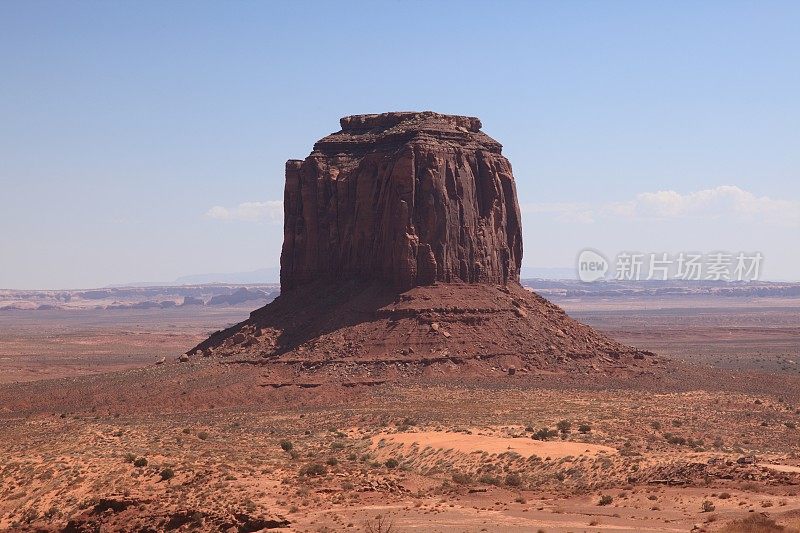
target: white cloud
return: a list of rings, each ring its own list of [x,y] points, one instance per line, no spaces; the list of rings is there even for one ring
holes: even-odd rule
[[[682,194],[672,190],[640,193],[631,200],[607,203],[596,206],[580,203],[531,204],[522,207],[524,212],[535,213],[553,213],[558,221],[592,223],[598,218],[663,219],[694,218],[730,218],[760,222],[767,224],[793,227],[800,226],[800,202],[770,198],[766,196],[758,196],[737,186],[725,185]]]
[[[213,206],[206,212],[205,216],[212,219],[218,220],[258,222],[265,221],[275,223],[279,223],[283,221],[283,201],[266,201],[264,202],[244,202],[233,208],[228,208],[221,206]]]
[[[672,190],[638,194],[633,200],[604,206],[605,211],[614,215],[642,218],[665,218],[694,217],[717,218],[725,216],[732,216],[737,218],[761,220],[768,223],[784,225],[797,225],[800,221],[800,203],[786,200],[775,199],[765,196],[759,197],[752,193],[733,185],[724,185],[713,188],[682,194]]]

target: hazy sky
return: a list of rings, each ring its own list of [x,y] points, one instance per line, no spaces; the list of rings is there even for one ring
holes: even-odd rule
[[[765,278],[800,279],[800,2],[364,2],[45,2],[5,0],[0,11],[0,288],[74,288],[147,280],[170,280],[185,274],[244,271],[278,265],[282,228],[281,205],[285,159],[306,157],[316,139],[337,130],[339,116],[395,110],[426,110],[478,116],[512,163],[524,212],[525,266],[572,266],[580,249],[590,246],[605,252],[762,251]]]

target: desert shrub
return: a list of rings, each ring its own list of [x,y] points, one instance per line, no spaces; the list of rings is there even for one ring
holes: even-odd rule
[[[160,472],[160,476],[162,481],[166,481],[171,479],[173,478],[175,474],[172,468],[165,468]]]
[[[394,521],[390,518],[379,515],[373,520],[364,522],[364,530],[367,533],[393,533],[394,529]]]
[[[796,423],[789,421],[788,421],[783,424],[786,426],[786,427],[793,430],[797,428],[797,427]]]
[[[345,448],[345,443],[340,441],[336,441],[331,444],[331,448],[335,450],[340,450],[344,448]]]
[[[353,453],[349,453],[351,454],[348,454],[347,459],[350,461],[356,461],[357,459],[357,454]]]
[[[141,468],[147,466],[148,462],[146,458],[142,457],[135,459],[133,463],[134,467]]]
[[[591,427],[588,423],[584,423],[579,425],[578,431],[582,434],[586,434],[590,432],[591,432]]]
[[[556,426],[558,431],[564,435],[568,434],[570,432],[571,428],[571,422],[567,420],[562,420],[558,422]]]
[[[516,473],[509,473],[505,479],[505,484],[509,486],[516,487],[520,486],[522,482],[520,475]]]
[[[715,506],[711,501],[707,500],[706,500],[702,502],[701,508],[701,512],[708,513],[708,512],[712,512],[715,510]]]
[[[129,452],[124,455],[124,461],[127,463],[135,463],[133,462],[137,459],[136,458],[135,454]]]
[[[488,474],[483,474],[478,480],[479,482],[483,484],[494,485],[500,485],[500,479],[496,477],[494,477]]]
[[[471,484],[473,480],[469,474],[458,472],[452,473],[452,478],[454,482],[459,484],[466,485]]]
[[[723,492],[718,495],[719,500],[720,499],[724,499],[723,500],[729,499],[731,498],[731,494],[727,492]]]
[[[21,520],[24,523],[28,523],[28,524],[33,522],[39,518],[39,513],[35,508],[31,507],[26,510],[22,515]]]
[[[665,433],[664,436],[665,439],[668,443],[678,445],[685,445],[687,441],[685,438],[671,434],[672,433]]]
[[[338,465],[338,461],[335,457],[331,457],[327,459],[326,464],[330,466],[334,466]]]
[[[611,504],[613,501],[613,497],[610,495],[602,495],[598,503],[598,505],[602,506],[606,506]]]
[[[662,426],[660,422],[658,421],[652,421],[650,425],[651,425],[651,428],[657,431],[660,430]]]
[[[386,467],[391,469],[396,468],[399,464],[399,463],[396,459],[392,458],[386,460],[385,463],[384,463]]]
[[[410,418],[407,417],[399,423],[397,425],[400,430],[405,430],[409,429],[409,428],[417,425],[417,423],[414,419]]]
[[[209,434],[207,432],[203,431],[202,431],[197,434],[197,437],[202,440],[206,440],[209,438]]]
[[[317,463],[311,463],[304,466],[300,471],[300,476],[318,476],[325,475],[328,471],[324,465]]]
[[[291,452],[289,451],[293,450],[293,443],[287,440],[281,440],[280,445],[281,449],[286,452]]]
[[[557,432],[545,427],[539,430],[532,435],[532,439],[537,440],[543,441],[547,441],[549,438],[557,435]]]
[[[721,530],[721,533],[795,533],[799,530],[792,528],[787,528],[778,524],[774,519],[770,518],[766,514],[755,513],[745,518],[733,521]]]

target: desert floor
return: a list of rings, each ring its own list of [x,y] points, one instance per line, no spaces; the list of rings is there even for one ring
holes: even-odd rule
[[[627,343],[671,357],[675,362],[663,376],[509,376],[498,370],[496,379],[465,379],[446,365],[419,378],[373,386],[268,387],[256,365],[222,365],[210,360],[181,364],[175,358],[210,332],[247,317],[248,308],[0,312],[0,529],[15,531],[164,531],[168,530],[251,531],[276,528],[295,531],[631,531],[780,531],[779,526],[751,529],[758,523],[800,528],[800,302],[790,299],[742,302],[723,299],[696,301],[559,301],[571,315]]]

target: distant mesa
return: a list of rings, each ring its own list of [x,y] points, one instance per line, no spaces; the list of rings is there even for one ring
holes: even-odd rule
[[[341,130],[318,141],[308,158],[286,162],[284,239],[281,256],[281,295],[243,322],[216,334],[186,353],[190,354],[265,365],[265,387],[296,383],[299,375],[367,383],[393,375],[449,371],[513,377],[541,371],[611,372],[621,369],[647,373],[660,362],[651,354],[618,343],[567,316],[560,308],[519,285],[522,250],[520,211],[511,167],[498,142],[482,132],[479,118],[424,112],[398,112],[344,117],[340,122]]]
[[[185,296],[181,306],[190,306],[197,305],[201,306],[205,304],[204,300],[202,298],[190,296]]]
[[[263,300],[268,297],[267,293],[261,290],[255,289],[253,290],[243,287],[230,294],[222,294],[213,296],[209,301],[207,305],[236,305],[250,301],[257,300]]]

